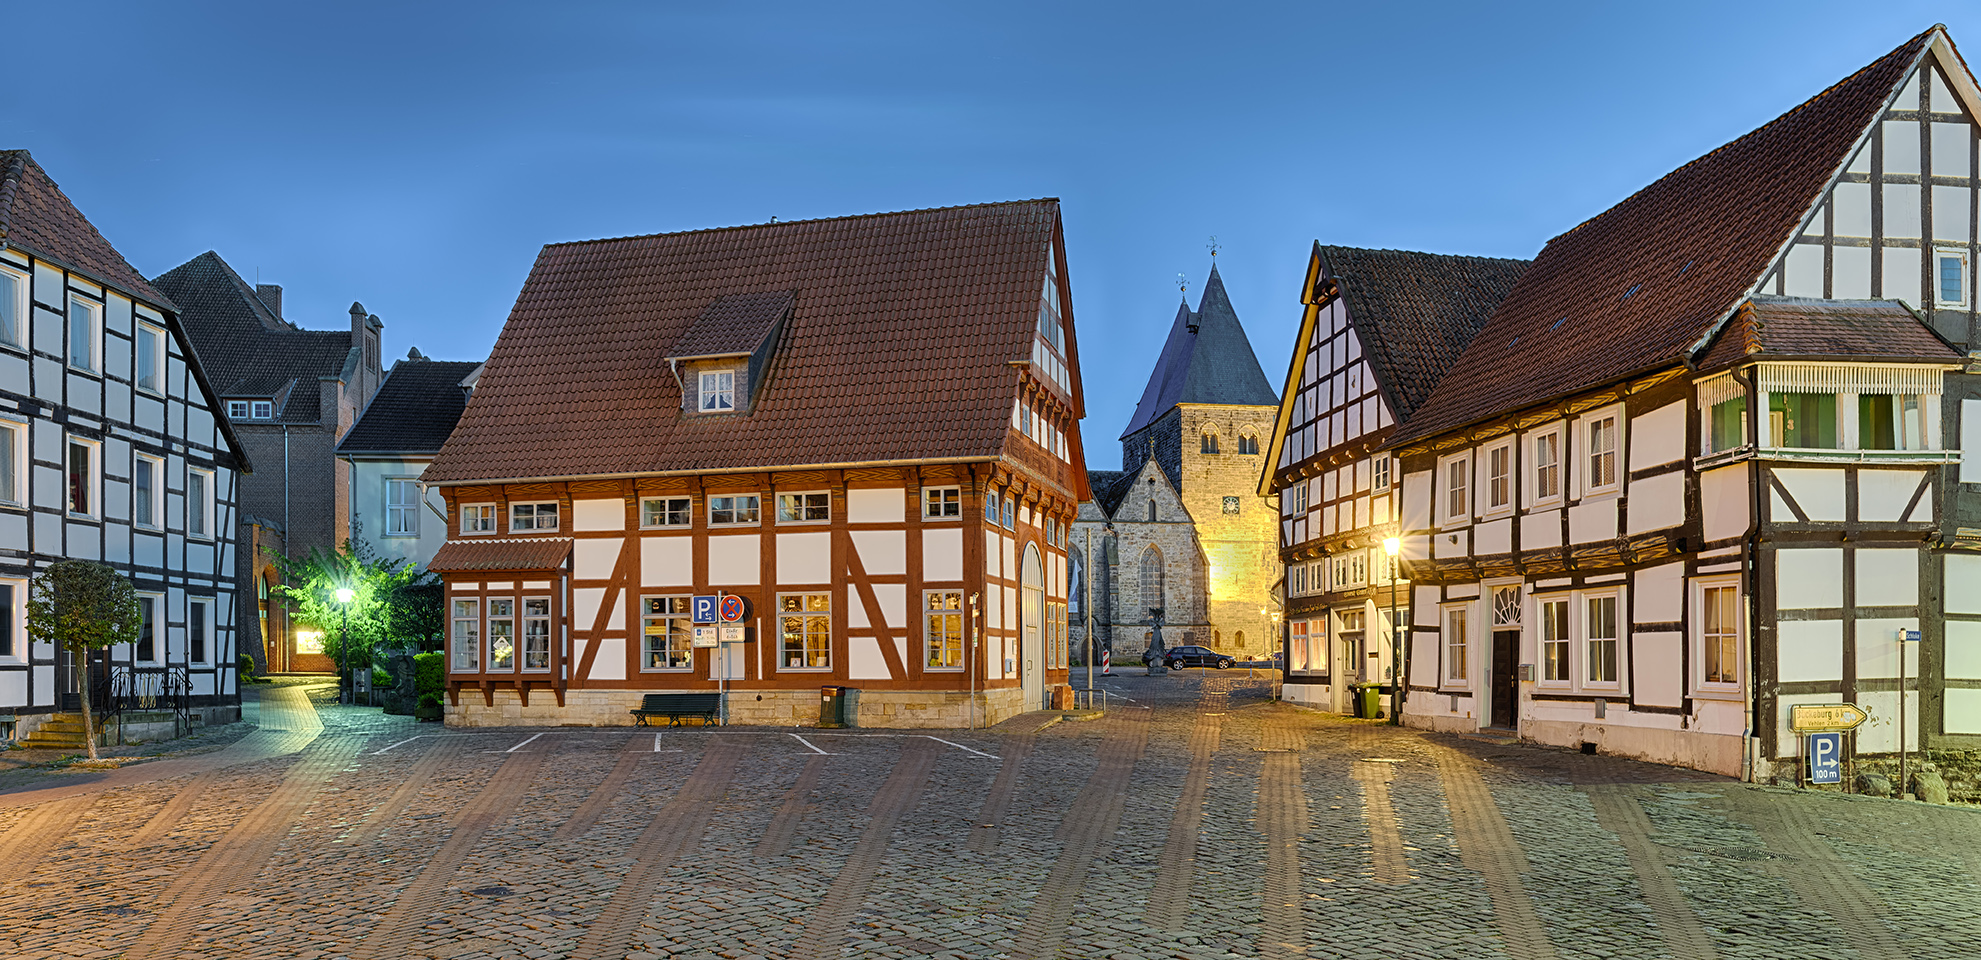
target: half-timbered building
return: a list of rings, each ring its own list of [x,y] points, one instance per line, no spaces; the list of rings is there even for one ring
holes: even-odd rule
[[[1272,466],[1261,474],[1261,491],[1278,495],[1280,555],[1286,571],[1285,700],[1346,713],[1356,684],[1389,685],[1393,679],[1391,612],[1408,603],[1408,583],[1392,576],[1394,566],[1383,542],[1398,535],[1394,461],[1382,445],[1431,392],[1527,265],[1527,261],[1316,245],[1311,254],[1302,295],[1304,310],[1267,454]]]
[[[1976,346],[1972,265],[1976,256],[1977,88],[1942,27],[1935,27],[1770,123],[1692,162],[1548,244],[1422,406],[1387,441],[1401,463],[1403,548],[1413,583],[1406,722],[1441,729],[1501,728],[1525,738],[1759,778],[1797,769],[1799,746],[1788,721],[1795,703],[1855,701],[1872,715],[1854,741],[1860,753],[1981,744],[1981,545],[1972,526],[1975,466],[1961,461],[1959,436],[1974,444],[1978,385],[1961,351]]]
[[[448,541],[428,566],[447,580],[449,723],[626,723],[646,692],[725,691],[731,722],[792,723],[817,719],[822,685],[854,687],[860,724],[926,726],[993,722],[1043,705],[1066,684],[1066,539],[1076,506],[1086,495],[1080,437],[1081,391],[1058,201],[1038,200],[548,245],[539,256],[457,426],[423,477],[447,502]],[[691,597],[723,595],[744,600],[742,628],[697,647]]]
[[[124,704],[174,708],[165,716],[124,716],[133,723],[156,719],[161,727],[130,735],[168,735],[196,722],[231,722],[239,718],[234,563],[237,478],[249,465],[185,336],[172,301],[151,286],[92,226],[27,151],[0,151],[0,711],[20,718],[20,732],[37,741],[80,743],[77,711],[85,674],[101,709]],[[25,615],[30,579],[63,558],[105,562],[132,580],[144,617],[139,640],[96,652],[85,670],[49,643],[29,641]]]

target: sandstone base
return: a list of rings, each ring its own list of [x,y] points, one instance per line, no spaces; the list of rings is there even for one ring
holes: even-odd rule
[[[527,707],[513,690],[496,690],[492,707],[475,691],[464,691],[459,703],[445,706],[445,724],[451,727],[527,726],[629,726],[636,722],[629,712],[639,706],[646,690],[568,690],[562,707],[549,692],[533,692]],[[857,727],[955,729],[990,726],[1024,712],[1023,693],[1018,688],[968,692],[859,690],[854,697]],[[820,717],[820,694],[812,690],[762,690],[736,689],[727,694],[728,720],[730,724],[809,727],[817,725]]]

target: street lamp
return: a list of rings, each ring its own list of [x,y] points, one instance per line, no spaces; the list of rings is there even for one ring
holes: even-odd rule
[[[350,606],[356,595],[354,591],[348,588],[339,588],[334,591],[334,598],[343,608],[342,625],[340,632],[340,648],[345,662],[350,664],[351,652],[348,641],[348,620]],[[353,672],[351,683],[351,702],[355,704],[355,672]]]
[[[1389,560],[1389,573],[1391,600],[1391,618],[1392,654],[1391,677],[1392,692],[1391,699],[1391,724],[1399,726],[1403,677],[1400,639],[1401,635],[1397,614],[1397,584],[1399,569],[1400,537],[1388,537],[1383,542],[1383,548]]]

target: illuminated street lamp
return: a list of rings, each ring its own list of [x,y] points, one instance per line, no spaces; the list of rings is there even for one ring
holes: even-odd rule
[[[348,665],[350,661],[351,652],[348,641],[348,622],[350,606],[356,595],[355,591],[348,588],[339,588],[334,591],[334,597],[343,609],[343,621],[340,633],[340,648],[343,653],[343,658]],[[351,679],[351,702],[355,703],[355,672]]]
[[[1397,584],[1399,569],[1400,537],[1388,537],[1383,542],[1383,547],[1389,559],[1389,572],[1391,599],[1391,616],[1392,654],[1391,677],[1392,692],[1391,699],[1391,725],[1400,725],[1403,677],[1400,639],[1401,633],[1397,615]]]

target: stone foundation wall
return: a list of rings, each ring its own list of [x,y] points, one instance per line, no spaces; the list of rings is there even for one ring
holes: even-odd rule
[[[445,706],[445,724],[451,727],[537,726],[629,726],[635,722],[629,711],[638,707],[646,691],[585,689],[567,691],[563,707],[548,692],[534,692],[527,707],[513,690],[496,690],[492,707],[475,691],[464,691],[459,703]],[[933,728],[954,729],[995,724],[1024,712],[1023,694],[1019,688],[1000,688],[977,692],[973,719],[970,694],[938,691],[859,691],[855,697],[856,717],[853,726],[883,728]],[[820,716],[820,694],[814,690],[737,690],[728,692],[728,718],[733,725],[816,727]]]

